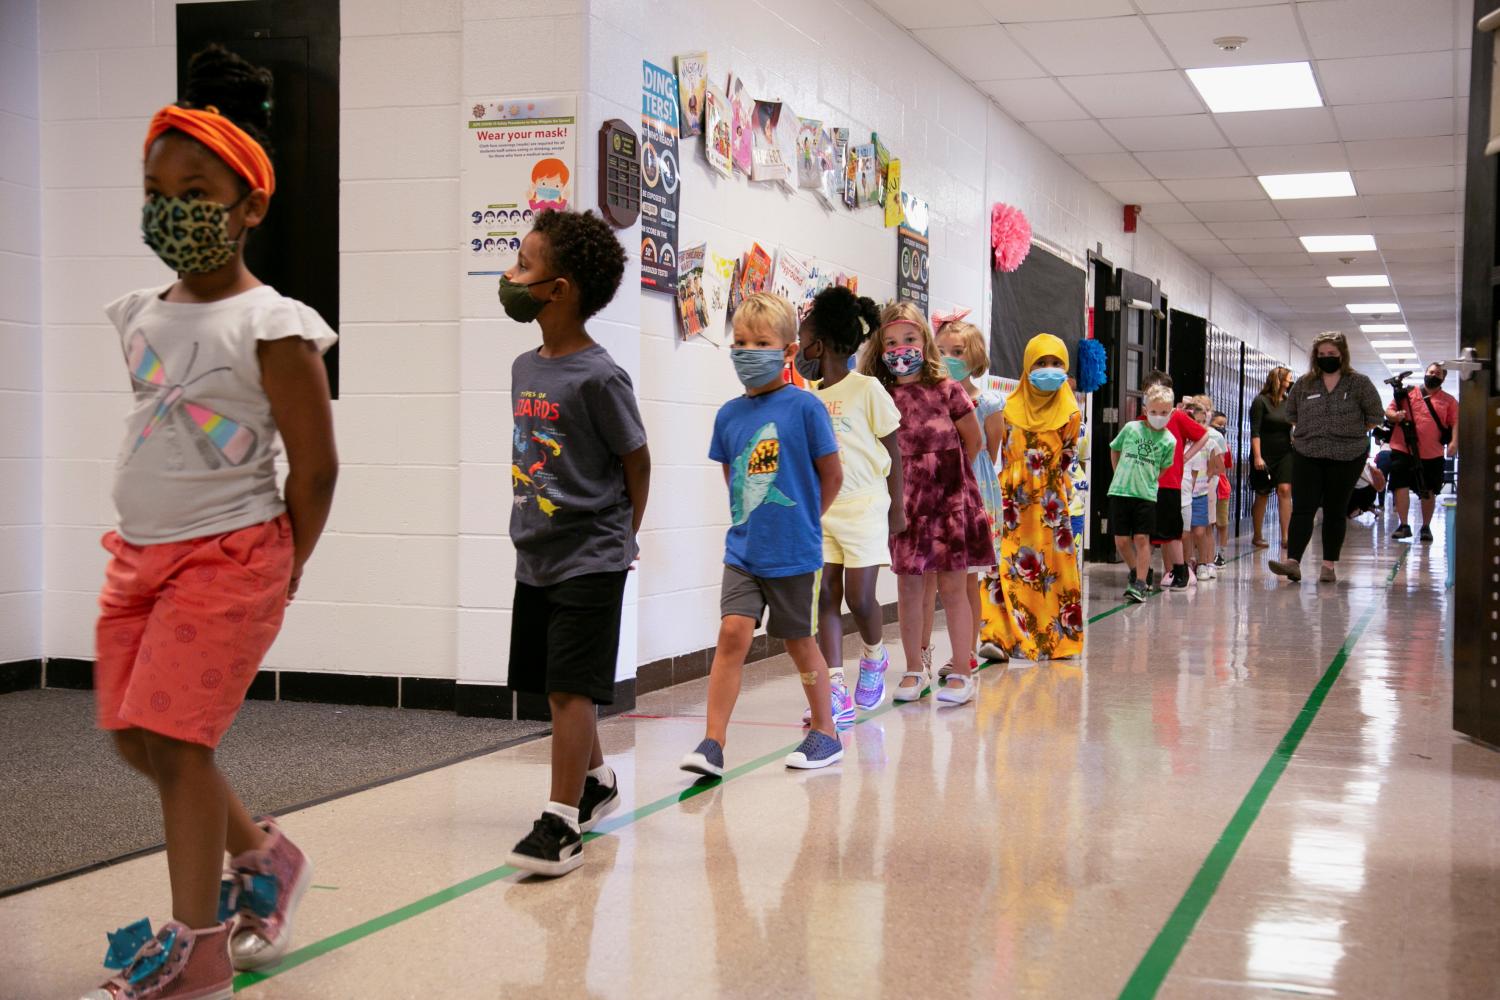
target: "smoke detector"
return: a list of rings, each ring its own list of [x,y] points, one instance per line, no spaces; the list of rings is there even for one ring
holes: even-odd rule
[[[1338,258],[1340,263],[1347,266],[1356,262],[1357,258],[1350,256]]]
[[[1213,44],[1221,50],[1227,52],[1233,52],[1238,50],[1249,40],[1246,36],[1228,35],[1218,37],[1213,39]]]

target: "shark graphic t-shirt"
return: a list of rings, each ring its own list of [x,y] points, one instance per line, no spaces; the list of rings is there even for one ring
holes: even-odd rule
[[[322,353],[338,338],[315,310],[264,285],[209,303],[168,302],[162,298],[171,285],[130,292],[104,308],[117,330],[133,396],[116,465],[113,494],[120,536],[133,545],[153,545],[223,534],[272,520],[286,509],[277,485],[278,432],[264,388],[258,354],[259,342],[295,337],[309,341]]]
[[[516,579],[532,587],[547,587],[578,576],[627,570],[638,553],[632,529],[633,509],[626,492],[621,457],[642,447],[647,439],[629,377],[598,344],[558,358],[543,358],[536,349],[515,358],[512,371],[513,446],[511,536],[517,554]]]
[[[822,568],[821,485],[814,461],[838,451],[838,443],[825,406],[814,393],[789,385],[764,395],[739,397],[725,404],[716,416],[709,458],[728,466],[731,523],[726,540],[725,562],[758,578],[796,577]]]

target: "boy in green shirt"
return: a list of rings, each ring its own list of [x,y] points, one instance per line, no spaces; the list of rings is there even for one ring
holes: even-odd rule
[[[1155,525],[1158,482],[1161,472],[1172,465],[1176,447],[1176,439],[1166,428],[1172,414],[1173,394],[1166,386],[1154,386],[1145,393],[1146,421],[1129,420],[1111,443],[1111,459],[1114,471],[1109,493],[1109,516],[1117,547],[1130,572],[1125,597],[1142,604],[1146,597],[1139,582],[1149,568],[1151,555],[1150,539]]]

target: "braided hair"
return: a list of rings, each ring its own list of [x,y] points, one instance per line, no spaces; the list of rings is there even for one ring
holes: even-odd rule
[[[194,54],[190,60],[182,106],[201,110],[213,107],[254,139],[271,155],[270,133],[274,79],[270,71],[215,43]]]
[[[880,325],[880,310],[870,298],[857,296],[845,286],[830,286],[815,297],[805,322],[810,328],[815,339],[825,342],[832,351],[841,356],[853,355]]]

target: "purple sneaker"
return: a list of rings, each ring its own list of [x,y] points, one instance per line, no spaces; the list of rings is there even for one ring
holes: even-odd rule
[[[844,731],[850,729],[855,725],[855,704],[846,685],[842,683],[836,683],[831,686],[832,696],[832,712],[838,731]]]
[[[861,658],[859,665],[859,676],[853,701],[861,710],[870,711],[878,707],[883,703],[886,694],[884,674],[889,664],[888,651],[882,645],[880,660],[874,660]]]
[[[258,824],[271,836],[264,848],[239,855],[231,859],[228,874],[221,886],[220,919],[232,922],[230,953],[235,970],[262,969],[278,961],[290,945],[292,920],[301,898],[312,882],[312,865],[300,849],[287,838],[274,819],[268,817]]]

